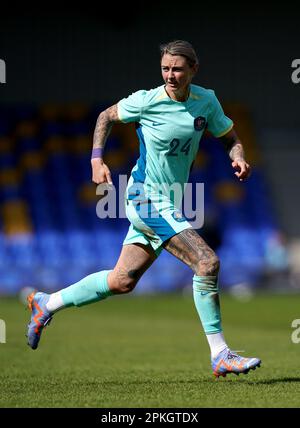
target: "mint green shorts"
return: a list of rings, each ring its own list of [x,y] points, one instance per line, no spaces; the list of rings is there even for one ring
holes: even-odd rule
[[[162,245],[165,241],[184,230],[193,227],[184,216],[179,209],[174,206],[171,201],[167,202],[164,202],[163,207],[160,203],[159,209],[157,204],[149,199],[139,200],[135,199],[132,200],[126,199],[125,203],[126,215],[131,223],[127,234],[123,243],[123,245],[138,243],[151,246],[157,256],[160,254],[163,248]]]

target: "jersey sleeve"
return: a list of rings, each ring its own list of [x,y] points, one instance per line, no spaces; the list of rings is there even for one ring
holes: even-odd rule
[[[233,126],[233,121],[225,115],[221,105],[214,92],[211,89],[211,107],[209,116],[208,120],[208,124],[207,129],[216,137],[221,137],[231,130]]]
[[[146,91],[141,90],[132,94],[126,98],[121,99],[117,104],[118,108],[118,115],[120,120],[125,123],[134,122],[139,122],[141,118],[143,110],[144,98]]]

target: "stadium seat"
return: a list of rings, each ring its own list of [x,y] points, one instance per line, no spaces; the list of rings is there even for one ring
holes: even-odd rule
[[[55,290],[67,285],[94,271],[113,268],[119,256],[129,225],[128,219],[100,219],[97,215],[97,205],[100,199],[96,192],[97,186],[91,182],[91,172],[90,161],[94,129],[99,113],[108,107],[109,103],[99,103],[93,106],[78,104],[71,105],[47,104],[38,107],[29,105],[0,108],[0,198],[1,208],[0,225],[0,274],[4,274],[0,285],[0,293],[15,293],[25,284],[36,284],[44,290]],[[284,268],[287,262],[269,192],[260,166],[252,120],[248,111],[243,105],[231,104],[226,107],[229,115],[238,124],[237,131],[246,145],[247,153],[256,163],[251,179],[241,185],[236,179],[228,156],[219,140],[207,134],[201,139],[199,152],[192,168],[190,178],[192,183],[204,183],[205,219],[199,232],[212,246],[221,258],[222,263],[220,281],[225,288],[244,281],[255,288],[265,268]],[[179,289],[192,282],[192,270],[164,251],[142,278],[136,292],[167,292]],[[114,183],[117,187],[120,173],[127,176],[137,160],[139,147],[134,125],[115,124],[106,144],[105,159],[111,170]],[[123,196],[117,192],[116,209],[123,208]],[[193,206],[196,196],[193,191]]]

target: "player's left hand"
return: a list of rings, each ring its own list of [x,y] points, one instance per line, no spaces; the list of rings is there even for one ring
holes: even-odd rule
[[[243,181],[249,177],[251,173],[251,168],[250,166],[245,160],[241,159],[237,159],[232,162],[232,167],[237,171],[234,173],[240,181]]]

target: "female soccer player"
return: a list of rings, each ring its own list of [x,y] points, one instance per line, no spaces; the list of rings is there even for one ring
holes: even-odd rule
[[[225,115],[214,91],[190,83],[198,70],[198,60],[192,45],[185,41],[177,40],[161,46],[161,68],[164,84],[154,89],[138,91],[100,113],[95,128],[91,162],[93,182],[97,184],[107,183],[112,184],[110,171],[103,159],[103,153],[106,141],[114,122],[135,122],[140,146],[140,157],[132,170],[126,191],[126,214],[131,223],[118,261],[114,269],[94,273],[74,284],[51,295],[40,292],[31,294],[28,298],[29,306],[32,311],[31,321],[28,326],[28,344],[33,349],[37,348],[43,328],[48,324],[55,312],[69,306],[80,306],[104,299],[115,294],[127,293],[133,290],[141,276],[149,268],[161,251],[165,249],[190,267],[194,271],[193,284],[194,302],[210,347],[213,372],[216,377],[224,376],[228,373],[246,373],[260,365],[261,361],[257,358],[244,358],[232,352],[226,342],[222,331],[218,289],[219,260],[214,252],[192,227],[186,218],[182,215],[167,188],[176,182],[182,190],[188,178],[191,165],[196,156],[201,136],[206,128],[224,144],[232,161],[232,166],[238,179],[243,182],[250,174],[250,167],[245,160],[243,146],[233,128],[233,121]]]

